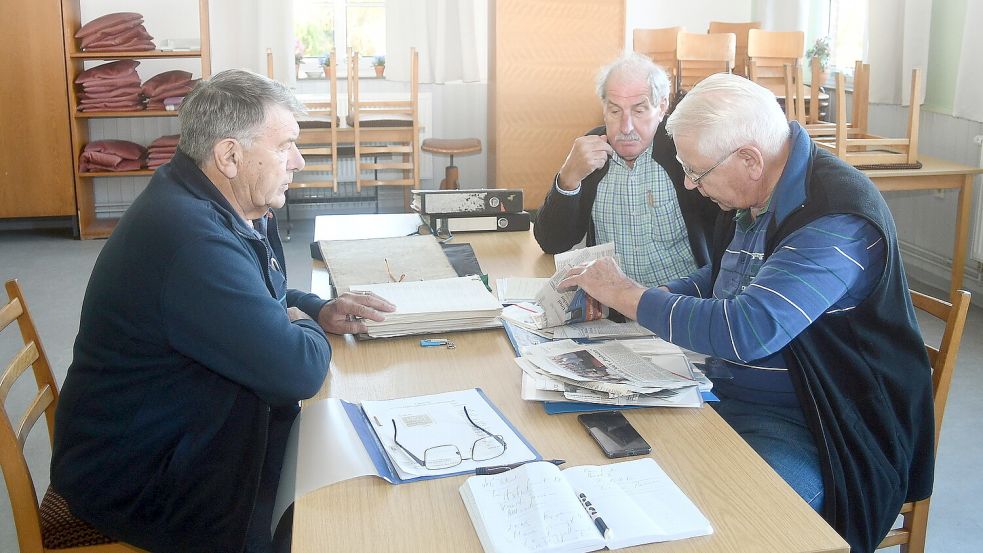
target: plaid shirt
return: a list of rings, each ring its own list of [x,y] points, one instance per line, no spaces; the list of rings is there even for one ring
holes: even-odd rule
[[[617,153],[613,154],[607,173],[598,184],[597,195],[592,210],[592,216],[595,226],[597,243],[614,242],[622,268],[628,276],[647,287],[657,286],[690,274],[697,269],[673,184],[665,170],[652,157],[652,144],[637,157],[631,169]]]

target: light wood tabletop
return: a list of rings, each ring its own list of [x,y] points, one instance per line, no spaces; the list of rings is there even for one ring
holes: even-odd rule
[[[923,168],[917,169],[884,169],[863,171],[881,192],[902,191],[918,191],[942,189],[957,189],[957,207],[955,221],[955,232],[952,259],[952,271],[950,289],[950,297],[954,297],[957,291],[962,287],[968,244],[970,211],[974,178],[977,174],[983,173],[983,168],[965,165],[951,161],[925,156],[918,156]]]
[[[651,455],[709,519],[715,532],[709,536],[638,547],[638,551],[707,552],[846,552],[847,544],[708,406],[701,408],[657,408],[626,411],[627,417],[653,448]],[[443,334],[455,343],[456,349],[420,347],[418,337],[357,342],[352,336],[331,336],[333,351],[329,375],[317,398],[335,397],[351,401],[383,399],[480,387],[544,458],[564,458],[567,466],[610,463],[572,414],[547,416],[541,404],[520,400],[520,370],[503,329]],[[293,536],[294,553],[330,551],[483,551],[458,491],[466,475],[399,485],[368,477],[342,482],[305,495],[295,505]],[[483,269],[491,279],[512,276],[547,276],[553,272],[552,256],[541,253],[530,232],[458,233],[453,242],[471,242]],[[314,283],[324,282],[325,268],[316,262]]]

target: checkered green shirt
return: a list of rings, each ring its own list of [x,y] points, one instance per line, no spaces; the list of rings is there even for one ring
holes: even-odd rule
[[[648,287],[657,286],[688,275],[697,269],[673,184],[667,173],[652,157],[652,145],[636,158],[632,169],[616,152],[612,157],[607,174],[599,182],[592,213],[598,244],[614,242],[624,272],[631,278]]]

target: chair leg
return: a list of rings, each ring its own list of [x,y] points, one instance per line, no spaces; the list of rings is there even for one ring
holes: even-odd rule
[[[450,165],[445,168],[445,179],[441,180],[440,189],[443,190],[459,190],[459,171],[457,166]]]

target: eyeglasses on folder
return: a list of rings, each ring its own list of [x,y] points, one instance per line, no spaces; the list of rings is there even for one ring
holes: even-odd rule
[[[503,455],[506,450],[506,441],[499,435],[494,435],[484,428],[476,424],[471,418],[466,406],[464,406],[464,413],[470,423],[486,435],[474,441],[472,445],[470,457],[464,457],[458,447],[453,444],[440,445],[427,448],[422,459],[398,442],[396,420],[392,420],[394,432],[393,441],[399,447],[418,464],[429,470],[440,470],[454,467],[460,464],[465,460],[482,461],[490,460]]]

